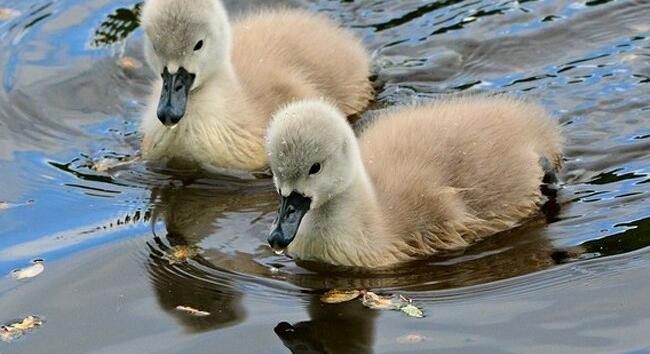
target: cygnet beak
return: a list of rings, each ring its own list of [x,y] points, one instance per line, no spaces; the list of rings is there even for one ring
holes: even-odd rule
[[[311,203],[311,199],[293,191],[288,197],[280,196],[280,205],[273,229],[268,237],[268,241],[271,247],[277,251],[284,251],[294,239],[304,216],[309,211]]]
[[[182,67],[174,74],[170,74],[166,66],[162,74],[163,86],[158,108],[157,113],[159,119],[166,127],[173,127],[182,119],[186,111],[189,93],[195,79],[196,75],[190,73]]]

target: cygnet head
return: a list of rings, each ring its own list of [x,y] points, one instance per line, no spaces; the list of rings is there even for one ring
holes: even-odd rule
[[[360,152],[353,132],[343,114],[332,105],[322,100],[306,100],[291,104],[280,110],[274,116],[268,132],[266,149],[269,155],[269,163],[274,176],[274,181],[280,196],[280,206],[274,226],[268,240],[271,246],[277,250],[285,249],[294,239],[304,216],[310,211],[315,211],[346,191],[354,181],[361,164]]]
[[[181,119],[185,113],[190,92],[201,87],[203,83],[218,72],[220,67],[230,59],[231,39],[230,27],[225,9],[219,0],[146,0],[142,13],[141,20],[145,33],[145,54],[148,62],[155,72],[162,76],[163,86],[157,113],[161,122],[167,126],[175,126]]]

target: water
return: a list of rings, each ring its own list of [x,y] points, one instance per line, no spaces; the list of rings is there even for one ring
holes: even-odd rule
[[[363,273],[296,263],[271,251],[264,241],[278,201],[269,178],[249,180],[168,170],[139,163],[107,174],[92,170],[93,162],[105,159],[127,159],[137,153],[137,126],[152,74],[142,63],[141,34],[136,25],[137,2],[129,0],[3,0],[0,7],[13,9],[0,19],[0,178],[2,182],[0,218],[0,274],[0,323],[38,314],[46,320],[44,326],[11,344],[0,343],[1,353],[108,353],[183,352],[254,353],[322,352],[339,353],[455,352],[504,353],[650,353],[649,329],[650,209],[647,204],[650,182],[650,1],[544,1],[418,0],[382,1],[291,1],[290,5],[320,11],[352,28],[374,52],[378,98],[373,109],[449,94],[479,90],[507,92],[539,100],[558,119],[567,138],[565,182],[554,210],[544,219],[490,239],[471,248],[383,273]],[[411,319],[398,312],[374,312],[355,302],[338,305],[321,305],[318,294],[336,287],[371,288],[374,292],[407,295],[425,310],[426,319]],[[45,272],[32,280],[17,282],[9,277],[11,269],[28,266],[37,257],[45,260]],[[179,246],[199,247],[199,255],[188,263],[170,262],[168,254]],[[580,245],[585,254],[560,265],[550,255]],[[247,12],[268,1],[228,1],[233,13]],[[210,312],[209,316],[195,317],[176,310],[179,305]]]

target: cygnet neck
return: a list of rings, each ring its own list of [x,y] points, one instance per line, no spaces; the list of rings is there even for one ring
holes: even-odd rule
[[[313,254],[314,248],[323,250],[316,260],[350,266],[382,266],[395,263],[397,258],[391,239],[388,235],[386,225],[376,198],[373,186],[360,160],[355,178],[348,188],[308,214],[303,222],[306,227],[302,240],[295,239],[296,244],[294,249],[299,257],[302,252]]]

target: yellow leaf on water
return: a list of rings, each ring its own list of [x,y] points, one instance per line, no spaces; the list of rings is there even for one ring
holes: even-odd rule
[[[320,297],[320,300],[325,303],[332,304],[336,304],[351,301],[358,298],[361,294],[361,292],[357,290],[339,290],[335,289],[327,292]]]
[[[199,310],[191,307],[185,306],[178,306],[177,305],[176,310],[198,317],[203,317],[208,316],[211,314],[208,312]]]
[[[200,253],[200,249],[195,246],[183,245],[180,246],[175,246],[170,249],[167,254],[166,258],[171,265],[183,263],[187,262],[190,259],[196,257]]]

